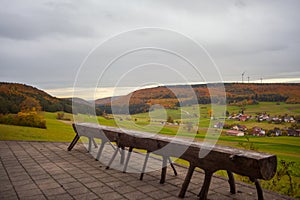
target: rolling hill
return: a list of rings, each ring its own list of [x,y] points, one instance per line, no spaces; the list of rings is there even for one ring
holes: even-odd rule
[[[262,101],[267,102],[275,102],[300,103],[300,83],[291,83],[287,84],[281,83],[264,84],[244,83],[225,83],[226,99],[222,98],[217,95],[209,95],[212,90],[216,94],[220,93],[220,84],[210,84],[208,90],[208,86],[204,84],[194,85],[192,87],[183,85],[171,86],[162,86],[138,90],[124,96],[111,97],[107,98],[99,99],[95,101],[97,114],[101,115],[104,112],[111,113],[113,108],[115,113],[141,113],[149,111],[152,105],[158,104],[167,108],[176,108],[183,105],[191,105],[196,103],[203,104],[215,103],[222,104],[232,104],[245,101],[249,104]],[[4,114],[9,113],[16,113],[20,111],[25,104],[38,107],[42,110],[50,112],[60,111],[72,113],[72,98],[64,99],[56,98],[37,88],[23,84],[15,83],[10,83],[0,82],[0,113]],[[75,98],[78,112],[81,110],[90,110],[93,108],[92,103],[81,99]],[[129,111],[126,102],[129,102]]]
[[[159,86],[159,87],[143,89],[136,91],[124,96],[120,96],[116,98],[108,98],[96,100],[97,108],[106,113],[111,113],[111,106],[113,106],[115,113],[128,113],[126,102],[129,102],[129,112],[133,114],[134,113],[146,112],[150,109],[152,105],[159,104],[167,108],[175,108],[181,105],[189,105],[197,103],[202,104],[216,103],[219,104],[232,104],[242,102],[249,104],[257,103],[261,101],[268,102],[300,103],[300,83],[272,83],[268,84],[244,83],[225,83],[226,99],[217,95],[221,92],[220,84],[209,84],[209,88],[206,84],[193,85],[192,87],[183,85],[173,86]],[[212,95],[209,93],[213,91]]]
[[[63,111],[71,113],[72,111],[72,102],[68,99],[60,99],[52,96],[43,91],[31,86],[25,85],[26,84],[12,83],[0,82],[0,113],[4,114],[11,113],[17,113],[25,106],[30,106],[35,107],[43,111],[53,112],[58,111]]]

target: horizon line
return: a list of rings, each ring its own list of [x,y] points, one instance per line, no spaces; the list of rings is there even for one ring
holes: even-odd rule
[[[117,86],[118,91],[115,91],[117,87],[110,86],[104,86],[100,88],[94,88],[92,89],[87,87],[77,88],[77,93],[81,94],[78,96],[74,96],[74,87],[70,87],[50,89],[43,89],[48,93],[58,98],[81,98],[85,99],[94,100],[110,97],[121,96],[130,94],[132,92],[143,89],[159,87],[166,86],[182,86],[189,85],[212,84],[217,84],[221,83],[224,84],[228,83],[243,84],[300,84],[300,78],[282,78],[280,79],[266,79],[262,81],[261,80],[247,81],[241,82],[243,81],[234,81],[212,82],[198,82],[180,83],[158,84],[153,85],[149,85],[141,87],[131,86],[118,87]],[[93,94],[92,96],[86,92],[94,91],[98,95]]]

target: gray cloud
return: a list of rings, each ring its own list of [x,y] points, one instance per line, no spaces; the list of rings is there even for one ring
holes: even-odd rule
[[[192,38],[204,46],[218,65],[225,81],[235,81],[240,80],[240,73],[245,70],[252,79],[258,79],[262,76],[273,78],[299,78],[300,27],[299,26],[300,16],[299,12],[300,2],[296,0],[252,1],[241,0],[223,1],[123,1],[86,1],[52,0],[30,1],[2,0],[0,10],[0,80],[5,81],[23,82],[46,88],[72,87],[79,65],[91,49],[101,42],[115,34],[140,27],[160,27],[175,30]],[[189,50],[181,41],[167,40],[166,44],[169,48]],[[111,49],[107,49],[103,59],[107,59],[119,46],[115,45]],[[198,57],[195,52],[190,51],[190,57]],[[133,37],[128,42],[134,43],[137,39]],[[127,85],[134,85],[134,81]],[[90,81],[88,76],[85,81]],[[127,64],[131,63],[127,60]]]

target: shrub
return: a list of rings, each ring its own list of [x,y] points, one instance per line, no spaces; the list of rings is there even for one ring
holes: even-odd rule
[[[168,116],[167,121],[169,123],[174,123],[174,121],[172,117],[170,116]]]
[[[57,115],[56,119],[58,120],[71,121],[71,119],[70,118],[66,118],[64,112],[58,112]]]
[[[59,120],[63,120],[64,118],[64,113],[62,112],[58,112],[57,115],[56,119],[57,118]]]
[[[0,123],[4,124],[13,125],[26,126],[33,127],[42,128],[46,129],[46,122],[42,116],[38,115],[39,114],[35,111],[34,110],[30,111],[24,112],[20,112],[17,114],[9,114],[0,116]]]
[[[262,181],[262,186],[267,189],[275,191],[277,191],[282,194],[288,195],[292,197],[299,197],[299,190],[296,189],[299,188],[300,184],[293,177],[298,176],[296,175],[295,174],[295,169],[299,166],[296,166],[296,163],[292,161],[280,160],[278,163],[277,171],[274,177],[269,181]]]

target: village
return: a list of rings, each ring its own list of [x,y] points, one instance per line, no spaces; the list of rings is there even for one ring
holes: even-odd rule
[[[237,114],[232,114],[227,117],[227,123],[217,122],[214,124],[214,128],[222,128],[225,130],[225,134],[231,136],[243,136],[247,135],[258,136],[295,136],[299,137],[300,133],[299,116],[290,116],[286,114],[282,116],[280,115],[271,116],[270,114],[264,113],[259,114],[255,116],[239,113]],[[261,123],[266,124],[277,124],[284,125],[284,128],[275,127],[269,129],[263,128],[258,125]],[[257,126],[251,127],[247,127],[244,122],[257,122]]]

